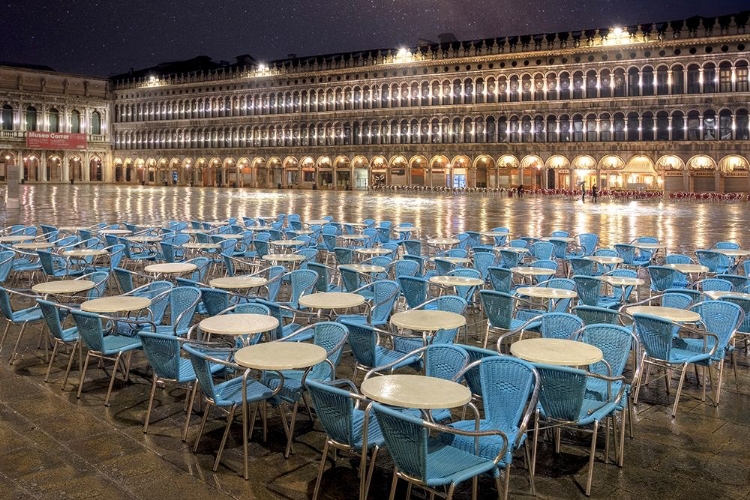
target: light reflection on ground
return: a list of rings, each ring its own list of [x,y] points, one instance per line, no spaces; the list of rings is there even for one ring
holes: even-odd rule
[[[499,226],[509,227],[513,236],[544,235],[555,229],[565,229],[573,233],[598,232],[603,246],[630,240],[640,235],[653,235],[666,242],[670,251],[688,251],[709,246],[718,240],[734,240],[747,247],[750,243],[746,235],[750,208],[743,202],[606,201],[598,204],[562,198],[539,197],[507,198],[486,194],[468,194],[310,191],[294,190],[244,190],[234,189],[97,185],[21,185],[21,209],[2,213],[3,226],[18,222],[28,224],[48,223],[62,225],[125,221],[138,223],[174,219],[216,220],[229,217],[299,213],[304,220],[329,215],[341,221],[357,221],[365,218],[415,223],[424,235],[445,235],[466,230],[486,230]]]

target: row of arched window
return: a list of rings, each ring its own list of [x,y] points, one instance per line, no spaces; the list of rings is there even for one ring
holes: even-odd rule
[[[65,124],[63,118],[63,113],[53,107],[46,112],[46,126],[45,122],[45,114],[32,105],[26,106],[20,113],[21,124],[17,124],[14,120],[14,107],[6,103],[0,110],[0,130],[17,130],[36,131],[82,133],[82,115],[80,111],[74,109],[69,114],[69,122]],[[102,128],[102,116],[100,112],[94,110],[91,115],[89,133],[100,136]]]
[[[722,109],[718,113],[714,110],[671,111],[585,114],[491,116],[346,122],[284,125],[194,128],[160,131],[124,131],[116,134],[115,149],[155,149],[361,145],[378,144],[524,143],[537,142],[608,142],[750,140],[750,122],[748,109],[742,108],[737,110]]]
[[[115,105],[115,114],[117,122],[132,122],[262,115],[426,106],[622,97],[741,92],[748,92],[750,85],[747,61],[741,60],[734,63],[727,61],[719,63],[665,65],[552,73],[520,74],[417,82],[387,83],[380,85],[353,86],[280,92],[268,92],[240,95],[204,97]]]

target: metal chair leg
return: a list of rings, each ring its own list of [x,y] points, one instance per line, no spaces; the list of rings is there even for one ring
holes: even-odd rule
[[[236,405],[233,405],[229,410],[227,417],[227,422],[223,436],[220,445],[212,470],[215,472],[218,468],[219,463],[228,437],[236,408]]]

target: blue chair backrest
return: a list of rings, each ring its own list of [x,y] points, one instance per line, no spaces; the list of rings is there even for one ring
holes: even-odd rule
[[[675,292],[667,292],[662,295],[661,301],[661,305],[665,307],[669,307],[681,309],[687,309],[693,303],[694,299],[689,295],[681,293]]]
[[[469,353],[461,347],[451,344],[433,344],[427,346],[424,351],[424,363],[425,375],[448,380],[454,380],[457,375],[466,367],[469,361]]]
[[[548,260],[552,258],[554,254],[554,245],[547,241],[537,241],[531,245],[530,249],[531,255],[536,257],[537,259]]]
[[[181,344],[179,339],[175,336],[145,332],[139,332],[139,337],[141,341],[143,349],[149,362],[157,376],[170,379],[177,379],[180,374]]]
[[[536,371],[530,363],[510,356],[487,356],[482,358],[479,368],[482,400],[485,413],[485,419],[493,423],[493,427],[501,429],[518,429],[526,407],[530,403],[529,398],[534,392],[539,383]],[[508,436],[509,440],[514,440],[518,436]]]
[[[41,299],[36,299],[42,314],[49,329],[51,334],[58,339],[63,339],[63,330],[61,318],[61,314],[62,310],[53,302]]]
[[[511,319],[513,318],[514,302],[514,296],[508,293],[491,290],[480,290],[480,295],[484,311],[491,326],[504,329],[509,329],[511,324]]]
[[[318,417],[327,435],[336,442],[355,447],[361,445],[363,425],[353,425],[353,416],[355,409],[353,400],[349,392],[325,383],[314,380],[307,380],[306,384]]]
[[[267,278],[269,282],[267,286],[268,290],[268,294],[267,301],[275,302],[281,287],[282,281],[281,277],[287,270],[282,266],[273,266],[267,269]]]
[[[603,360],[590,366],[588,371],[602,375],[617,377],[623,373],[633,347],[633,336],[631,328],[612,324],[593,324],[584,327],[581,337],[582,341],[600,348],[603,354]]]
[[[727,301],[717,300],[708,300],[691,306],[691,310],[700,314],[707,331],[716,334],[719,338],[718,344],[720,348],[715,355],[716,360],[724,357],[724,350],[728,345],[737,328],[742,325],[744,318],[744,311],[739,305]]]
[[[315,324],[313,328],[314,330],[313,343],[325,349],[328,354],[327,359],[336,367],[340,361],[344,346],[348,336],[348,330],[346,326],[340,323],[324,321]],[[331,366],[326,362],[322,362],[312,367],[308,375],[308,379],[323,380],[330,380],[334,375],[331,370]]]
[[[402,260],[397,260],[392,263],[394,277],[398,278],[400,276],[416,276],[419,272],[420,266],[418,262],[410,260],[400,259]]]
[[[79,336],[89,349],[100,352],[103,351],[103,347],[104,331],[100,316],[96,314],[74,309],[71,312],[78,328]]]
[[[318,274],[314,270],[308,269],[307,270],[299,269],[288,273],[290,280],[292,291],[291,289],[290,303],[295,309],[299,307],[299,299],[302,295],[311,293],[314,289],[315,285],[319,278]]]
[[[580,369],[558,366],[535,364],[534,366],[538,372],[540,381],[539,402],[547,418],[576,422],[579,418],[584,400],[587,379],[586,372]]]
[[[508,293],[511,291],[513,285],[512,280],[513,274],[508,268],[500,267],[493,267],[488,267],[488,275],[490,283],[493,289],[497,291]]]
[[[598,278],[587,276],[579,276],[575,275],[573,279],[576,285],[576,290],[578,294],[581,304],[596,306],[599,302],[600,294],[602,283]]]
[[[686,255],[682,254],[669,254],[665,256],[665,264],[693,264],[694,260],[690,257]]]
[[[495,266],[497,262],[497,256],[492,252],[476,252],[474,255],[473,264],[474,268],[480,271],[482,279],[486,281],[489,276],[489,268]]]
[[[181,347],[188,354],[201,389],[208,398],[215,401],[217,400],[211,365],[207,358],[208,354],[189,344],[186,344]]]
[[[542,315],[540,330],[542,337],[547,338],[566,339],[570,338],[572,334],[585,326],[583,320],[576,315],[559,312],[550,312]]]
[[[6,250],[4,251],[0,251],[0,284],[5,283],[12,269],[13,261],[15,256],[15,252],[11,250]]]
[[[582,247],[584,256],[588,256],[592,255],[598,245],[599,239],[598,235],[593,233],[583,233],[578,235],[579,244]]]
[[[579,305],[573,308],[573,312],[580,318],[581,318],[586,325],[603,323],[614,324],[619,324],[619,316],[618,312],[612,309],[587,305]]]
[[[197,305],[201,298],[201,292],[198,288],[192,287],[184,287],[180,287],[172,288],[170,292],[170,324],[176,326],[177,330],[186,330],[192,322]]]
[[[426,301],[429,282],[423,278],[415,276],[398,276],[397,280],[404,296],[408,307],[413,308],[421,304]]]

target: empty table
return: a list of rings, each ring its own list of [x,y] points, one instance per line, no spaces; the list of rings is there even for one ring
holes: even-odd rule
[[[396,327],[406,329],[423,332],[427,332],[436,331],[440,329],[452,329],[461,327],[466,324],[466,319],[463,315],[447,311],[413,309],[396,313],[391,316],[390,323]]]
[[[538,267],[530,266],[519,266],[517,267],[513,267],[509,270],[513,273],[526,277],[555,276],[556,270]]]
[[[262,260],[268,261],[272,262],[276,264],[284,262],[291,264],[293,269],[298,264],[304,261],[307,258],[303,255],[295,254],[267,254],[262,257]]]
[[[54,244],[47,242],[20,242],[22,243],[17,243],[13,245],[13,249],[24,250],[38,250],[43,249],[50,248],[54,247]]]
[[[100,234],[107,235],[107,234],[112,235],[129,235],[133,233],[129,230],[125,229],[104,229],[98,231]]]
[[[139,243],[146,243],[150,244],[153,243],[157,243],[161,241],[163,237],[157,236],[145,236],[132,236],[126,237],[127,240],[132,242]]]
[[[731,291],[706,291],[702,293],[708,297],[713,300],[718,300],[724,298],[733,298],[750,299],[750,293],[739,292]]]
[[[270,241],[270,245],[277,248],[286,249],[295,248],[300,247],[305,245],[305,242],[298,240],[290,239],[292,240],[276,240]]]
[[[313,309],[321,310],[325,309],[332,310],[336,310],[347,309],[360,306],[365,303],[365,298],[361,295],[353,293],[343,292],[320,292],[311,294],[304,295],[299,298],[299,302],[300,306],[307,307]]]
[[[64,256],[72,258],[78,258],[95,257],[109,254],[108,251],[104,249],[84,248],[78,248],[64,251],[63,254]]]
[[[431,259],[433,262],[437,258],[444,260],[454,265],[458,265],[469,264],[471,263],[471,259],[464,257],[439,256]]]
[[[156,276],[163,275],[177,275],[192,272],[197,270],[197,265],[190,263],[162,263],[160,264],[153,264],[149,265],[144,268],[144,272],[152,273]]]
[[[330,221],[323,219],[312,219],[314,220],[308,220],[303,223],[309,226],[312,225],[324,225],[329,223]]]
[[[530,362],[562,366],[583,366],[597,363],[603,359],[603,353],[598,347],[582,342],[564,339],[533,338],[520,340],[513,343],[510,348],[510,353],[519,358]]]
[[[470,286],[482,286],[485,282],[479,278],[455,276],[443,275],[441,276],[433,276],[429,278],[429,282],[442,286],[447,287]]]
[[[32,286],[32,290],[37,293],[45,295],[61,295],[74,294],[90,290],[94,288],[95,284],[93,281],[85,279],[79,279],[75,280],[62,280],[43,282]]]
[[[374,273],[383,273],[387,270],[384,266],[367,264],[345,264],[338,267],[340,269],[344,269],[351,270],[356,272],[365,274]]]
[[[504,247],[493,247],[494,252],[495,251],[507,251],[519,254],[522,254],[529,253],[529,249],[522,247],[514,247],[506,246]]]
[[[374,247],[372,248],[359,248],[354,250],[355,253],[360,254],[366,256],[379,256],[391,254],[394,251],[385,248],[379,247]]]
[[[299,342],[269,342],[241,348],[235,354],[234,361],[242,367],[260,370],[287,370],[307,368],[324,361],[327,355],[326,350],[322,347],[314,344]]]
[[[433,238],[427,240],[427,244],[429,245],[441,247],[450,247],[456,245],[460,243],[459,239],[455,238]]]
[[[226,277],[216,278],[209,281],[211,287],[230,290],[243,290],[261,287],[266,285],[269,281],[265,278],[260,276],[234,276],[230,277]]]
[[[577,297],[577,292],[573,290],[569,290],[549,287],[521,287],[516,290],[516,294],[536,298],[557,300],[558,299],[571,299]]]
[[[34,235],[9,235],[7,236],[0,236],[0,243],[15,243],[34,240],[37,237]]]
[[[740,249],[713,249],[713,251],[720,253],[726,256],[731,258],[744,257],[750,256],[750,250]]]
[[[89,312],[106,314],[136,311],[147,308],[151,305],[151,299],[144,297],[121,295],[120,296],[104,297],[86,301],[81,304],[81,310]]]
[[[686,274],[698,274],[707,273],[709,268],[700,264],[664,264],[664,266],[675,270],[681,273]]]
[[[693,311],[669,307],[659,306],[633,306],[626,309],[627,313],[632,315],[638,313],[652,315],[675,322],[697,322],[701,320],[701,317],[699,313]]]
[[[461,407],[471,401],[471,391],[464,385],[448,380],[420,375],[400,374],[387,375],[370,377],[362,382],[361,389],[363,394],[374,401],[393,406],[426,410]]]
[[[623,263],[623,258],[615,256],[599,256],[594,255],[590,256],[584,257],[584,259],[589,260],[601,265],[617,265]]]
[[[275,329],[279,326],[279,322],[275,317],[267,315],[245,313],[247,314],[223,314],[210,317],[202,320],[199,325],[200,330],[204,333],[227,336],[232,336],[249,335],[259,333],[264,333]]]

